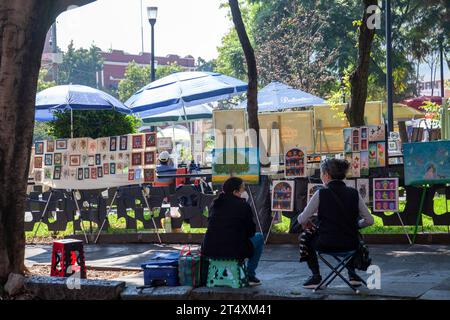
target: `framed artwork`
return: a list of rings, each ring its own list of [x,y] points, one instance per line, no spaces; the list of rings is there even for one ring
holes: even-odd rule
[[[368,127],[369,133],[369,142],[372,142],[385,141],[385,126],[383,125],[379,125],[377,126],[370,126]]]
[[[171,149],[172,147],[172,138],[170,137],[165,137],[163,138],[158,138],[157,141],[157,148],[163,150]],[[194,149],[196,145],[195,143],[194,147]]]
[[[51,154],[45,154],[45,165],[48,166],[52,166],[53,164],[53,155]]]
[[[116,167],[116,173],[118,174],[122,174],[123,172],[124,167],[122,162],[117,162]]]
[[[352,154],[352,160],[351,165],[352,177],[360,177],[360,153],[358,152],[356,152]]]
[[[360,130],[357,128],[352,128],[352,152],[359,152],[360,150]]]
[[[62,159],[62,153],[55,153],[54,156],[54,165],[57,166],[61,166],[63,162]]]
[[[63,153],[63,164],[64,166],[68,166],[69,164],[69,154],[70,153],[67,152]]]
[[[97,168],[97,178],[102,178],[103,176],[103,167],[101,166]]]
[[[285,154],[285,178],[306,177],[306,169],[307,159],[306,148],[301,147],[299,148],[293,148],[288,150]]]
[[[77,152],[77,139],[71,139],[69,140],[70,152]]]
[[[135,176],[134,180],[139,180],[141,179],[141,175],[142,171],[141,169],[135,169]]]
[[[140,152],[136,153],[132,153],[132,166],[138,166],[142,165],[142,153]]]
[[[36,142],[35,145],[35,155],[43,155],[44,153],[44,142]]]
[[[78,149],[80,153],[87,153],[88,149],[88,139],[84,138],[80,138],[82,139],[78,139]]]
[[[352,137],[351,132],[352,134],[352,128],[345,128],[344,130],[343,128],[344,142],[344,151],[345,153],[349,153],[352,152]]]
[[[47,145],[46,152],[51,153],[49,152],[54,152],[55,150],[55,141],[53,140],[47,140]]]
[[[294,181],[290,181],[284,180],[286,181],[274,181],[272,191],[272,211],[293,211],[294,186]]]
[[[370,184],[369,179],[357,179],[356,182],[356,188],[358,191],[361,197],[364,201],[366,204],[370,202],[369,192],[370,188]]]
[[[89,179],[90,177],[90,168],[84,168],[84,179]]]
[[[398,185],[398,178],[374,178],[373,181],[373,212],[398,212],[399,208]]]
[[[153,169],[144,169],[144,182],[154,182],[155,178],[155,170]]]
[[[101,138],[97,140],[97,150],[99,153],[103,153],[108,152],[109,148],[109,143],[108,138]]]
[[[65,139],[57,139],[56,142],[56,150],[67,150],[68,148],[68,141]]]
[[[378,142],[377,145],[377,167],[385,167],[386,165],[386,146],[385,142]]]
[[[109,163],[104,163],[103,166],[103,175],[108,175],[109,173]]]
[[[89,147],[88,147],[90,155],[91,154],[95,154],[97,151],[97,141],[92,139],[89,139]]]
[[[94,166],[95,164],[95,156],[93,155],[89,155],[88,160],[88,166]]]
[[[110,163],[110,174],[116,174],[116,164],[114,163]]]
[[[368,135],[368,127],[361,127],[360,130],[360,151],[367,151],[368,149],[368,142],[369,144]]]
[[[77,179],[79,180],[83,180],[84,178],[84,172],[83,168],[78,168],[77,173],[78,173],[77,175]]]
[[[120,136],[120,144],[119,149],[123,151],[128,149],[128,136]]]
[[[157,144],[156,139],[156,133],[147,133],[145,136],[145,142],[146,148],[151,147],[156,147]]]
[[[62,167],[60,166],[56,166],[54,167],[53,178],[55,180],[60,180],[61,178]]]
[[[116,151],[117,149],[117,137],[110,137],[110,146],[109,151]]]
[[[34,159],[34,168],[39,169],[41,169],[43,166],[43,157],[41,156],[35,156]]]
[[[362,151],[360,154],[360,175],[363,176],[368,176],[369,174],[369,152],[367,151]]]
[[[352,171],[353,173],[351,166],[352,168],[353,158],[352,153],[346,153],[345,155],[345,159],[348,163],[349,165],[349,169],[347,173],[347,177],[352,177]]]
[[[52,172],[51,168],[44,168],[44,178],[48,180],[51,180],[52,178]]]
[[[258,157],[258,148],[230,148],[226,149],[213,149],[212,180],[213,183],[224,183],[231,175],[240,177],[248,184],[259,184],[259,179],[260,169]]]
[[[95,157],[95,165],[101,165],[101,156],[100,154],[96,154]]]
[[[93,167],[95,168],[90,168],[90,174],[91,172],[90,177],[92,179],[97,179],[98,168]],[[102,168],[100,166],[100,172]]]
[[[135,149],[142,149],[144,147],[143,144],[143,135],[133,135],[132,138],[132,148]]]
[[[86,154],[82,154],[81,157],[81,165],[86,166],[88,166],[89,160],[89,156]]]
[[[68,165],[73,166],[80,166],[81,162],[81,155],[70,155],[70,164]]]
[[[310,200],[315,193],[320,189],[324,188],[324,185],[322,184],[312,183],[308,183],[307,188],[307,202],[308,204]]]
[[[368,157],[369,155],[369,168],[376,168],[377,166],[377,144],[375,143],[370,143],[369,146]]]
[[[156,163],[155,158],[155,152],[153,151],[149,151],[151,152],[145,152],[144,155],[144,164],[147,165],[154,165]]]
[[[134,169],[130,169],[128,172],[128,179],[129,181],[133,181],[134,179]]]
[[[109,161],[115,161],[116,157],[117,156],[113,153],[112,153],[110,154],[109,155]]]
[[[34,174],[34,178],[35,182],[42,182],[43,180],[43,174],[42,170],[35,170]]]

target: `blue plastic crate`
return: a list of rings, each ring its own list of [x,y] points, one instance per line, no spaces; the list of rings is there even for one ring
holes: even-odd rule
[[[163,285],[168,286],[179,286],[178,269],[178,261],[180,254],[179,252],[156,252],[150,256],[150,259],[145,263],[140,266],[144,271],[144,284],[147,286],[159,286]]]

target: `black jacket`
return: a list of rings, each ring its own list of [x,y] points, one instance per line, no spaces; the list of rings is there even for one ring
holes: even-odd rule
[[[335,252],[338,251],[346,251],[358,249],[359,241],[359,229],[358,225],[359,213],[359,195],[356,189],[347,187],[343,181],[334,180],[329,183],[327,188],[319,190],[318,229],[318,241],[317,245],[319,250]]]
[[[210,215],[208,221],[208,228],[202,246],[202,251],[204,255],[214,258],[223,258],[242,259],[251,257],[253,254],[253,246],[250,240],[255,234],[256,230],[256,226],[253,220],[253,214],[250,206],[245,200],[232,195],[226,195],[222,193],[214,202],[210,211]]]

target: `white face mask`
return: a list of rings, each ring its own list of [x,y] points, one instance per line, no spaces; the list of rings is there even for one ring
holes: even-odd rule
[[[245,191],[241,193],[241,198],[246,199],[244,200],[248,201],[249,197],[248,193]]]

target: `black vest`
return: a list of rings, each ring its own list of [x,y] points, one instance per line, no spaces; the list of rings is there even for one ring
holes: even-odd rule
[[[326,188],[320,190],[319,197],[320,202],[318,212],[319,235],[317,245],[319,250],[333,252],[354,250],[357,249],[359,242],[358,236],[359,204],[359,196],[357,190],[353,188],[347,187],[343,181],[334,180],[329,182]],[[333,192],[340,201],[340,205],[331,192]]]

